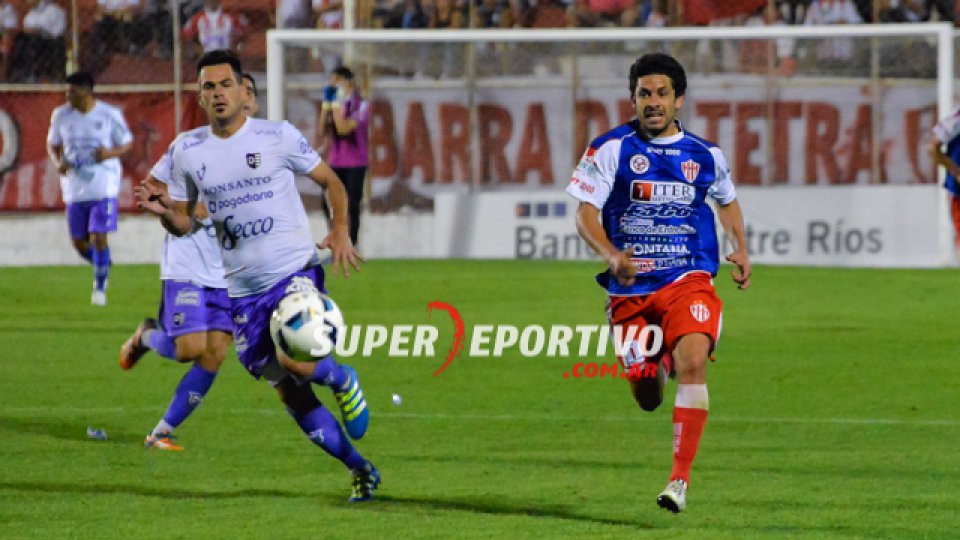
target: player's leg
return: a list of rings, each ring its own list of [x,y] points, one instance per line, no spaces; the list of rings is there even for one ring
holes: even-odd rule
[[[104,199],[96,202],[91,210],[89,225],[92,263],[94,267],[94,290],[91,297],[92,302],[98,305],[106,305],[106,291],[111,263],[111,257],[107,238],[108,234],[117,230],[117,199]]]
[[[207,348],[207,332],[196,332],[177,336],[175,340],[177,361],[191,364],[191,366],[181,379],[166,410],[158,423],[144,440],[144,447],[178,451],[184,449],[173,441],[173,432],[200,404],[213,383],[217,374],[201,367],[200,362]]]
[[[661,369],[658,362],[659,356],[647,359],[642,355],[643,347],[634,340],[625,342],[621,351],[618,341],[617,331],[613,330],[611,334],[618,359],[626,372],[632,395],[640,407],[646,411],[654,411],[662,402],[666,370]],[[607,314],[608,320],[613,328],[619,327],[620,338],[626,341],[629,336],[640,337],[641,330],[649,323],[645,317],[648,306],[647,298],[636,296],[634,297],[612,297],[608,299]]]
[[[122,369],[127,370],[132,369],[143,355],[152,350],[162,357],[173,360],[177,360],[176,347],[174,336],[169,335],[166,328],[174,329],[183,334],[184,314],[175,309],[180,291],[187,287],[199,294],[199,288],[187,282],[168,280],[162,280],[162,297],[159,312],[160,322],[152,318],[147,318],[143,320],[131,336],[121,347],[118,362]],[[194,325],[192,332],[206,331],[206,327],[201,325]]]
[[[667,486],[657,499],[659,505],[674,512],[682,511],[686,505],[686,495],[692,463],[697,453],[702,433],[707,420],[709,405],[707,386],[707,361],[719,335],[722,304],[715,292],[708,275],[693,275],[663,290],[655,300],[664,309],[663,326],[665,343],[672,348],[672,355],[678,384],[673,415],[674,441],[673,450],[674,456],[672,469]]]
[[[308,381],[328,387],[334,390],[334,394],[341,412],[341,417],[349,435],[354,439],[359,439],[363,437],[369,424],[369,414],[356,370],[349,366],[339,364],[332,355],[314,362],[299,362],[291,359],[277,349],[276,353],[278,361],[283,368],[301,380]]]
[[[960,247],[960,197],[951,194],[950,199],[950,207],[951,217],[955,231],[955,243],[957,247]]]
[[[90,208],[90,203],[85,202],[66,204],[66,209],[68,228],[72,244],[75,249],[82,258],[91,263],[92,263],[92,254],[89,239],[89,232],[88,228]]]
[[[322,405],[316,397],[309,383],[299,381],[294,377],[287,375],[274,384],[288,412],[309,440],[340,461],[352,472],[353,491],[349,500],[353,502],[369,500],[380,482],[380,474],[374,465],[360,454],[352,445],[335,418]],[[264,375],[271,379],[269,371]]]
[[[177,386],[169,406],[156,426],[144,442],[146,446],[173,450],[183,449],[172,442],[172,431],[181,425],[202,403],[213,384],[232,338],[229,332],[231,325],[228,313],[229,303],[225,290],[202,287],[189,282],[165,281],[164,307],[175,305],[172,309],[162,309],[164,323],[174,328],[175,357],[177,361],[192,364]]]
[[[298,362],[291,360],[275,348],[272,352],[282,367],[302,380],[329,387],[333,391],[341,413],[341,417],[347,432],[354,439],[361,439],[366,432],[369,422],[369,414],[356,370],[346,364],[342,365],[331,355],[313,362]],[[318,291],[325,291],[323,267],[315,266],[295,273],[280,283],[271,293],[270,313],[284,296],[293,292],[305,278],[310,280]]]

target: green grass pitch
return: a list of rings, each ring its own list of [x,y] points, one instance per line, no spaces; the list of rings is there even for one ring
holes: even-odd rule
[[[711,414],[694,467],[687,512],[673,516],[654,504],[671,466],[673,382],[662,407],[645,414],[633,403],[623,380],[563,378],[574,358],[524,358],[516,351],[500,359],[459,357],[441,376],[433,377],[443,358],[359,358],[348,361],[359,371],[371,411],[371,430],[357,446],[382,469],[383,483],[374,502],[349,505],[349,473],[303,437],[267,384],[248,377],[231,353],[203,406],[177,431],[186,452],[166,453],[142,449],[142,440],[165,408],[185,367],[150,354],[130,373],[119,370],[115,353],[139,321],[156,310],[159,284],[156,266],[114,267],[107,308],[89,307],[90,268],[0,268],[0,538],[387,538],[428,537],[657,538],[955,538],[960,495],[957,450],[960,440],[960,336],[957,309],[960,274],[955,270],[850,270],[759,267],[750,291],[735,291],[724,267],[717,284],[725,304],[724,327],[716,362],[709,367]],[[331,278],[329,286],[351,324],[434,324],[441,328],[440,357],[453,330],[444,313],[427,314],[426,304],[437,299],[457,306],[466,324],[600,324],[604,294],[591,282],[597,263],[486,261],[373,261],[348,279]],[[87,425],[107,430],[108,441],[88,440]],[[390,404],[393,392],[404,396],[401,407]],[[326,404],[333,404],[329,391],[316,389]]]

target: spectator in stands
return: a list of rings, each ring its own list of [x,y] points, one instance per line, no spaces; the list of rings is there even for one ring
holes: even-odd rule
[[[467,4],[462,0],[435,0],[436,2],[427,14],[429,28],[440,30],[455,30],[465,28],[467,23]],[[440,78],[451,78],[459,76],[463,63],[463,55],[464,45],[457,43],[436,43],[431,46],[437,53],[432,56],[441,58]]]
[[[223,10],[220,0],[205,0],[204,9],[194,14],[185,25],[182,33],[186,40],[197,40],[203,52],[221,49],[228,49],[235,50],[245,31],[246,27],[245,20]]]
[[[139,47],[145,43],[144,37],[147,33],[140,15],[142,9],[141,0],[97,0],[97,18],[93,30],[93,41],[96,53],[97,61],[105,63],[108,53],[118,52],[125,53],[139,51]]]
[[[621,26],[626,27],[649,27],[658,28],[667,26],[667,9],[666,0],[631,0],[628,6],[623,12],[621,16]]]
[[[567,18],[566,14],[569,7],[560,0],[533,0],[533,2],[522,10],[517,18],[522,26],[534,28],[562,28],[567,26]]]
[[[311,4],[310,0],[279,0],[278,10],[279,14],[278,26],[281,28],[309,28],[313,26],[313,17],[311,11]]]
[[[339,29],[343,27],[343,6],[341,0],[312,0],[312,9],[317,18],[316,27],[320,29]]]
[[[588,7],[597,16],[598,26],[619,26],[623,12],[630,7],[631,0],[588,0]]]
[[[570,27],[594,27],[600,25],[600,17],[591,9],[589,0],[573,0],[568,9],[567,14],[567,25]]]
[[[169,10],[169,0],[144,0],[144,6],[142,14],[140,15],[141,27],[147,40],[154,40],[157,45],[154,56],[162,58],[170,58],[172,54],[173,35],[172,28],[172,16]]]
[[[508,28],[512,27],[514,18],[511,7],[508,0],[476,0],[477,3],[472,14],[471,26],[475,28]]]
[[[32,8],[25,16],[23,22],[23,32],[16,37],[8,70],[8,80],[12,82],[49,82],[62,80],[65,73],[66,49],[64,37],[67,26],[66,11],[52,0],[31,0]]]
[[[19,17],[16,8],[9,2],[0,2],[0,72],[5,76],[7,64],[12,52],[15,37],[19,28]]]
[[[786,24],[803,24],[811,0],[777,0],[779,10],[783,19]]]
[[[740,43],[740,61],[741,67],[745,72],[760,73],[767,73],[769,67],[768,60],[770,49],[767,40],[745,40]],[[796,39],[788,37],[782,37],[775,40],[773,50],[776,56],[775,60],[772,65],[775,74],[782,76],[789,76],[794,74],[796,70],[796,61],[794,57]],[[745,20],[745,27],[770,26],[785,26],[781,13],[774,4],[768,3]]]
[[[864,22],[852,0],[813,0],[806,13],[804,25],[833,24],[859,24]],[[854,62],[855,44],[851,38],[837,37],[819,39],[816,49],[816,62],[818,67],[828,69],[847,68]]]

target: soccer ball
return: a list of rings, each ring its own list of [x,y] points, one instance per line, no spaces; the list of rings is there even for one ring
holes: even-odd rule
[[[296,361],[311,362],[323,358],[332,353],[339,338],[344,335],[345,325],[341,310],[327,295],[314,291],[292,293],[283,298],[272,315],[270,323],[271,336],[275,344],[288,356]]]

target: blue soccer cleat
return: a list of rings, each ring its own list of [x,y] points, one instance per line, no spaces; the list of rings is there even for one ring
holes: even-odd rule
[[[341,365],[341,369],[347,374],[348,378],[344,389],[334,394],[340,409],[343,423],[347,433],[353,440],[360,440],[366,433],[369,421],[369,412],[361,389],[356,371],[351,366]]]
[[[373,497],[373,493],[378,487],[381,481],[381,477],[377,468],[372,463],[368,462],[363,468],[357,469],[352,471],[353,478],[352,483],[352,493],[349,502],[360,502],[369,500]]]

